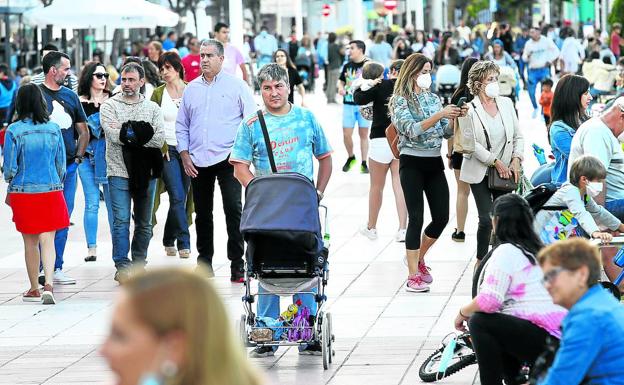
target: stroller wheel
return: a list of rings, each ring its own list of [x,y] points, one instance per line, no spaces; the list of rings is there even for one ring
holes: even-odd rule
[[[329,337],[328,341],[329,349],[328,347],[329,357],[329,363],[331,364],[333,361],[333,357],[335,354],[335,352],[333,348],[333,344],[335,340],[335,337],[333,333],[331,313],[327,312],[329,313],[326,313],[326,319],[328,331],[328,337]]]
[[[321,320],[321,340],[320,338],[322,352],[323,366],[324,370],[328,369],[331,362],[331,337],[329,328],[331,321],[328,321],[327,314],[324,314]]]

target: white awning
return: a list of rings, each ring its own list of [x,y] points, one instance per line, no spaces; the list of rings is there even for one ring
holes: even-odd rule
[[[55,0],[50,6],[32,9],[24,14],[26,23],[41,26],[52,25],[59,28],[76,29],[96,28],[100,27],[115,28],[154,28],[158,26],[176,26],[180,17],[177,14],[162,6],[142,0]]]

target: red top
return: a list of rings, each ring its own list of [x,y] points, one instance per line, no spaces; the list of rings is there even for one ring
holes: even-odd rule
[[[551,115],[551,106],[553,97],[553,93],[554,92],[551,91],[547,92],[542,92],[540,98],[540,105],[542,106],[543,110],[543,114],[549,116]]]
[[[182,64],[184,68],[185,72],[185,76],[184,81],[189,82],[198,77],[201,73],[200,55],[189,54],[182,59]]]
[[[611,35],[610,42],[610,48],[613,53],[616,57],[620,57],[620,42],[621,38],[617,33],[613,32]]]

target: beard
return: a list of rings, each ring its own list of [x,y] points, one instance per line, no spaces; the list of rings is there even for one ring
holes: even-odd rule
[[[137,91],[128,89],[122,89],[122,92],[124,96],[128,97],[132,97],[136,95],[137,93]]]

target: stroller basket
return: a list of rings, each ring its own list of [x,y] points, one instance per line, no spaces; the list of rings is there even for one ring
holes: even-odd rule
[[[284,173],[258,177],[250,182],[246,190],[246,200],[241,219],[241,232],[247,244],[247,271],[249,275],[264,278],[298,278],[318,276],[321,272],[326,260],[323,250],[317,193],[315,187],[307,177],[296,173]]]

